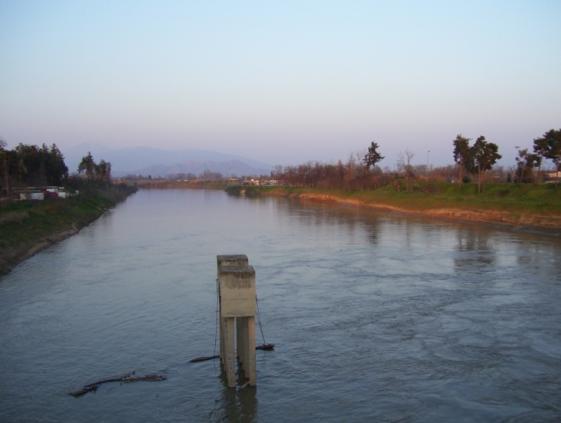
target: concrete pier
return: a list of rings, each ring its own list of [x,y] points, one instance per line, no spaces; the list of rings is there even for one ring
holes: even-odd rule
[[[236,355],[239,363],[240,382],[255,385],[256,379],[255,346],[256,348],[255,329],[256,299],[255,270],[248,263],[247,255],[218,255],[217,260],[218,273],[217,284],[217,291],[219,298],[220,344],[220,358],[228,387],[236,387]]]

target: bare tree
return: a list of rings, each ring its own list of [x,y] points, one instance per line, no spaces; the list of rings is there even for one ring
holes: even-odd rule
[[[404,151],[399,153],[398,164],[398,171],[402,172],[404,175],[406,183],[406,188],[409,193],[412,189],[412,180],[415,176],[414,170],[412,164],[411,166],[411,161],[415,154],[408,150]]]

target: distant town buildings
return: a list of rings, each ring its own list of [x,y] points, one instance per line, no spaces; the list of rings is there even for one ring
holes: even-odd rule
[[[241,184],[245,186],[277,186],[279,183],[279,181],[275,179],[267,179],[251,178],[247,178],[249,179],[244,179]]]

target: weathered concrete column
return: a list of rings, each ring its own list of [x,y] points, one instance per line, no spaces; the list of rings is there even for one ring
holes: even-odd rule
[[[235,318],[222,318],[223,333],[222,336],[224,348],[224,355],[221,356],[222,363],[228,386],[235,386],[236,374],[236,362],[235,339]]]
[[[238,361],[240,369],[245,373],[245,364],[248,358],[244,347],[247,343],[247,327],[244,323],[246,318],[242,317],[236,317],[237,342],[237,347]]]
[[[252,266],[248,265],[247,255],[222,255],[217,257],[218,271],[217,288],[219,299],[220,327],[220,355],[228,386],[234,387],[236,383],[235,373],[236,340],[237,342],[237,353],[245,381],[252,385],[256,383],[255,358],[255,324],[256,302],[255,272]]]
[[[256,366],[255,357],[256,359],[255,350],[256,346],[255,331],[255,317],[239,317],[237,319],[238,337],[241,332],[242,334],[242,342],[238,344],[238,355],[240,358],[240,364],[245,380],[251,385],[256,385]]]

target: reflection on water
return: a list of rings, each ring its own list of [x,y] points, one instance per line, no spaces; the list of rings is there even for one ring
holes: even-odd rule
[[[561,331],[561,259],[560,239],[475,225],[432,221],[356,208],[269,198],[251,199],[231,198],[218,191],[141,191],[79,234],[29,259],[0,280],[0,421],[235,421],[494,421],[532,421],[555,420],[561,416]],[[215,255],[245,252],[256,268],[258,292],[267,341],[276,343],[276,352],[257,351],[258,388],[229,390],[222,384],[217,363],[189,364],[190,357],[211,354],[215,346]],[[78,400],[65,393],[92,380],[133,369],[140,373],[165,372],[169,378],[165,383],[106,385]]]
[[[478,266],[492,266],[495,262],[495,252],[491,241],[489,232],[484,230],[482,231],[472,228],[471,230],[463,229],[457,230],[458,243],[457,248],[458,253],[455,258],[455,264],[459,271],[467,267]]]
[[[222,380],[223,384],[221,397],[215,401],[215,407],[208,416],[210,421],[217,421],[240,422],[247,423],[256,421],[257,409],[256,387],[248,387],[241,389],[231,389],[225,386],[225,380]]]

